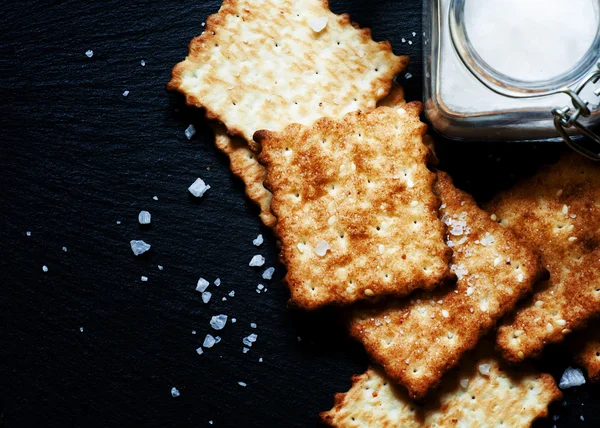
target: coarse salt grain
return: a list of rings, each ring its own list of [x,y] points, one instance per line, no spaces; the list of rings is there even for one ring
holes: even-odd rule
[[[202,347],[198,347],[196,350],[196,351],[198,355],[202,355],[203,354],[203,350]]]
[[[482,375],[489,376],[491,367],[490,364],[480,364],[478,368],[479,371]]]
[[[201,178],[197,178],[195,182],[188,188],[188,190],[193,196],[198,197],[202,197],[206,191],[210,189],[210,185],[206,184]]]
[[[313,30],[314,31],[318,33],[324,30],[327,25],[328,21],[328,17],[322,17],[318,18],[313,18],[309,20],[309,24],[310,26]]]
[[[31,232],[29,231],[27,231],[26,234],[27,236],[31,236]]]
[[[275,268],[273,267],[269,267],[263,272],[262,277],[264,279],[268,280],[272,279],[273,274],[275,270]]]
[[[405,75],[405,77],[407,80],[412,78],[413,76],[412,74],[407,72]]]
[[[151,223],[151,214],[147,211],[140,211],[140,213],[138,215],[138,220],[141,225],[146,225]]]
[[[153,196],[153,200],[158,201],[158,197],[157,196]]]
[[[83,332],[85,330],[83,329],[85,328],[81,327],[79,328],[80,332]]]
[[[171,394],[173,398],[176,398],[180,396],[180,392],[179,391],[176,387],[172,387],[171,390]]]
[[[221,314],[219,315],[213,316],[210,321],[210,324],[213,329],[218,330],[222,330],[226,324],[227,320],[227,315]]]
[[[67,247],[62,247],[62,251],[65,252],[67,252]]]
[[[162,265],[157,265],[158,269],[162,271],[164,269]]]
[[[125,97],[127,97],[129,94],[130,93],[129,90],[125,90],[122,95]]]
[[[245,382],[239,381],[238,384],[243,387],[246,387],[247,385]]]
[[[228,295],[231,297],[234,297],[235,295],[235,291],[231,290],[233,291],[230,291]]]
[[[144,276],[141,276],[141,281],[146,282],[148,281],[148,277]]]
[[[85,53],[85,54],[88,58],[92,58],[94,54],[93,50],[87,50]]]
[[[196,130],[194,125],[192,124],[190,124],[185,130],[184,132],[187,139],[190,140],[196,134]]]
[[[209,282],[203,278],[202,277],[198,280],[197,284],[196,291],[201,292],[201,293],[205,291],[209,285]]]
[[[257,335],[253,333],[248,336],[243,338],[242,343],[248,347],[252,347],[253,343],[255,343],[257,339]]]
[[[259,267],[264,265],[265,261],[265,258],[261,255],[254,255],[249,263],[249,266],[255,267]]]
[[[585,384],[585,378],[581,370],[576,368],[568,367],[563,374],[560,380],[559,384],[559,388],[565,389]]]
[[[43,272],[48,272],[49,268],[48,270],[48,267],[45,265],[44,264],[42,268]]]
[[[315,252],[318,256],[322,257],[325,256],[326,252],[331,249],[331,248],[328,242],[324,240],[323,240],[319,242],[315,248]]]
[[[250,323],[250,327],[253,328],[257,328],[257,324],[255,323]]]
[[[462,388],[466,389],[467,388],[469,383],[469,379],[468,378],[464,378],[460,380],[460,384]]]
[[[214,282],[214,285],[218,287],[219,286],[221,285],[221,281],[220,278],[216,278]]]
[[[145,60],[142,59],[140,62],[140,65],[143,67],[145,67],[146,63]]]
[[[449,312],[446,310],[442,310],[441,312],[443,317],[446,318],[450,317],[449,316]]]
[[[146,243],[142,240],[131,240],[130,243],[131,248],[133,253],[137,256],[142,254],[148,251],[151,247],[151,245]]]
[[[264,241],[262,234],[259,234],[257,237],[252,240],[252,243],[258,247],[260,247]]]
[[[212,295],[210,292],[206,291],[201,293],[203,294],[201,295],[203,303],[207,304],[210,300]]]
[[[231,321],[232,323],[236,323],[237,322],[236,318],[232,318]]]
[[[202,346],[206,348],[212,348],[216,342],[215,338],[211,335],[209,334],[207,334],[204,341]]]

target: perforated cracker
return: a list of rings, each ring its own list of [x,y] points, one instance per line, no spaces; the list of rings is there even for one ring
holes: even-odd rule
[[[366,111],[374,109],[377,101],[388,94],[393,76],[406,68],[409,61],[407,56],[395,56],[388,42],[373,42],[369,29],[361,29],[350,21],[349,16],[332,14],[326,0],[225,0],[218,13],[207,18],[205,31],[190,42],[188,57],[174,67],[168,88],[185,94],[188,104],[206,109],[207,117],[221,121],[231,135],[238,135],[251,142],[255,131],[262,129],[277,131],[292,123],[310,124],[322,117],[340,117],[349,112],[359,110]],[[326,26],[318,32],[314,19],[326,19]]]
[[[246,142],[241,137],[232,137],[228,136],[225,129],[221,126],[215,126],[214,129],[216,146],[229,157],[231,171],[242,180],[245,186],[247,197],[258,205],[260,209],[260,217],[263,223],[269,227],[274,227],[276,219],[272,214],[270,210],[272,195],[264,186],[263,183],[266,176],[266,170],[264,166],[259,163],[257,157]],[[382,105],[397,108],[403,107],[406,103],[404,99],[404,91],[401,85],[394,82],[391,90],[389,94],[378,103]]]
[[[349,328],[351,335],[363,343],[372,360],[382,365],[390,378],[406,387],[411,398],[422,399],[430,389],[438,384],[445,373],[457,364],[464,352],[474,347],[482,335],[489,331],[504,314],[513,309],[518,300],[530,291],[543,271],[540,261],[532,251],[520,244],[512,234],[490,219],[490,215],[479,208],[471,196],[455,188],[449,176],[439,172],[435,188],[442,201],[440,211],[447,226],[446,239],[453,252],[451,269],[457,274],[458,280],[456,287],[447,287],[443,290],[412,295],[410,299],[384,303],[371,308],[355,310],[349,320]]]
[[[398,427],[406,428],[457,427],[487,427],[498,426],[515,428],[531,426],[534,420],[548,416],[547,406],[553,401],[562,398],[551,375],[541,374],[528,367],[507,367],[500,362],[500,358],[487,353],[479,352],[477,358],[470,358],[464,361],[459,372],[446,379],[443,387],[422,407],[415,404],[401,387],[397,386],[379,368],[371,368],[364,374],[352,377],[352,386],[348,392],[335,394],[334,408],[319,415],[328,426],[344,428]],[[486,369],[489,364],[489,375],[481,374],[480,367]]]
[[[583,331],[579,335],[583,345],[577,348],[576,361],[586,369],[588,377],[592,382],[600,382],[600,326],[594,324],[594,325]],[[594,321],[592,322],[596,323],[599,321]]]
[[[505,358],[514,361],[539,354],[547,343],[561,342],[565,335],[583,326],[592,318],[600,315],[600,166],[574,153],[565,156],[556,164],[543,169],[535,176],[522,182],[510,190],[499,195],[487,206],[487,210],[495,215],[500,223],[514,232],[521,240],[539,253],[545,266],[550,273],[550,277],[524,306],[518,309],[516,316],[500,327],[497,342]]]
[[[278,221],[275,231],[281,241],[281,258],[288,271],[286,280],[291,292],[291,303],[307,309],[314,309],[327,304],[347,304],[358,300],[385,295],[405,295],[417,288],[431,289],[452,275],[447,267],[451,252],[444,242],[444,228],[437,216],[438,198],[433,194],[432,187],[435,176],[425,166],[430,151],[421,143],[427,127],[417,119],[421,103],[409,103],[401,110],[381,107],[368,114],[357,112],[349,114],[339,121],[323,118],[310,127],[294,124],[280,133],[258,132],[256,137],[263,147],[259,160],[267,165],[267,186],[274,193],[271,208]]]

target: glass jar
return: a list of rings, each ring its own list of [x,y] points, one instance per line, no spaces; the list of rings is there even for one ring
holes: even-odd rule
[[[600,160],[600,138],[596,129],[600,123],[600,0],[466,0],[424,0],[424,41],[425,111],[433,127],[447,138],[458,140],[498,141],[558,141],[563,139],[582,154]]]

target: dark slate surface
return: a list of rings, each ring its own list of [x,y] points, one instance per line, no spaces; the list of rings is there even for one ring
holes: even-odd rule
[[[199,112],[186,108],[180,98],[164,91],[171,67],[185,56],[188,41],[201,31],[200,23],[219,8],[219,1],[142,2],[110,1],[13,1],[3,2],[0,18],[2,41],[0,48],[0,307],[1,311],[0,382],[3,397],[0,425],[8,427],[55,426],[207,426],[211,419],[215,426],[303,427],[316,425],[316,414],[331,407],[334,392],[348,389],[350,375],[365,370],[366,356],[325,313],[310,316],[286,311],[287,292],[279,283],[282,271],[279,267],[273,281],[260,281],[260,271],[247,266],[252,254],[265,254],[268,267],[277,263],[274,236],[258,223],[257,211],[244,197],[242,185],[229,173],[227,159],[216,151]],[[452,173],[458,184],[484,200],[522,175],[533,173],[539,164],[556,158],[561,146],[457,144],[440,140],[441,165]],[[411,55],[413,78],[404,82],[409,100],[421,98],[421,5],[419,1],[332,0],[335,12],[347,12],[362,25],[372,27],[375,39],[391,39],[396,52]],[[599,426],[599,389],[588,385],[565,392],[566,405],[554,404],[551,414],[560,416],[556,425]],[[210,317],[221,312],[238,319],[220,333],[224,340],[200,357],[195,352],[207,332],[214,333],[209,326]],[[557,377],[570,362],[562,348],[551,348],[540,365]],[[200,276],[223,281],[205,306],[193,287]],[[201,201],[191,198],[185,189],[200,175],[213,187]],[[135,259],[129,248],[130,239],[144,239],[154,246],[149,254]],[[259,340],[248,354],[242,354],[242,338],[255,331]],[[152,213],[152,227],[140,229],[136,214],[144,208]],[[182,132],[191,122],[200,130],[190,143]],[[264,246],[256,250],[251,241],[260,232],[267,238]],[[267,284],[267,294],[254,292],[259,281]],[[179,399],[170,396],[172,385],[182,391]],[[414,41],[413,46],[401,42],[402,37]],[[91,59],[84,54],[89,48],[95,52]],[[553,426],[551,419],[538,426]]]

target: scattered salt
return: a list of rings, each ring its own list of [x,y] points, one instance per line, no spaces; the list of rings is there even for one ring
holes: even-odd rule
[[[212,295],[210,292],[206,291],[204,292],[202,292],[202,299],[203,303],[207,304],[210,300]]]
[[[250,327],[253,328],[257,328],[257,324],[255,323],[250,323]]]
[[[248,347],[252,347],[253,343],[255,343],[257,339],[257,335],[253,333],[248,336],[243,338],[242,343]]]
[[[43,272],[48,272],[49,269],[48,268],[45,264],[42,268]]]
[[[324,240],[320,241],[315,248],[315,252],[317,255],[322,257],[325,256],[326,252],[331,249],[331,248],[328,242]]]
[[[328,18],[326,17],[322,17],[320,18],[313,18],[309,20],[309,24],[310,26],[313,30],[314,31],[318,33],[322,31],[326,27],[328,22]]]
[[[264,241],[262,234],[260,234],[252,241],[255,246],[261,246]]]
[[[244,348],[242,350],[245,355],[250,349],[246,347],[242,347]]]
[[[205,192],[210,189],[210,185],[205,184],[205,183],[201,178],[197,178],[197,179],[188,189],[189,192],[196,197],[202,197]]]
[[[196,130],[194,125],[192,124],[190,124],[185,130],[184,132],[187,139],[190,140],[196,134]]]
[[[116,222],[117,225],[120,225],[121,223],[120,219],[119,221],[118,219]]]
[[[80,332],[83,332],[85,330],[83,329],[85,328],[81,327],[79,328]]]
[[[143,67],[145,67],[146,63],[145,60],[142,59],[140,62],[140,65]]]
[[[67,252],[67,247],[62,247],[63,252]]]
[[[218,287],[219,286],[221,285],[221,281],[220,278],[217,278],[216,280],[215,278],[214,285]]]
[[[191,333],[194,335],[197,333],[196,330],[192,330]]]
[[[488,376],[489,376],[490,372],[490,368],[491,368],[490,364],[480,364],[478,368],[480,373],[483,375]]]
[[[243,387],[246,387],[247,385],[245,382],[239,381],[238,384]]]
[[[209,285],[209,282],[203,278],[202,277],[198,280],[197,284],[196,291],[201,292],[201,293],[205,291]]]
[[[206,348],[212,348],[216,342],[215,338],[212,335],[208,334],[207,334],[204,341],[202,346],[203,346]]]
[[[234,297],[235,295],[235,291],[233,290],[228,293],[228,294],[230,297]]]
[[[402,43],[406,43],[406,40],[407,39],[403,38],[401,39]]]
[[[31,236],[31,232],[29,231],[27,231],[26,234],[27,236]]]
[[[408,43],[410,45],[414,44],[413,43],[413,42],[409,40]]]
[[[158,269],[162,271],[164,269],[162,265],[157,265]]]
[[[258,361],[262,363],[263,362],[263,358],[261,356]]]
[[[151,245],[146,243],[142,240],[131,240],[130,243],[131,248],[133,253],[137,256],[142,254],[148,251],[151,247]]]
[[[273,267],[269,267],[263,272],[262,277],[264,279],[268,280],[272,279],[273,274],[275,270],[275,268]]]
[[[563,374],[560,380],[559,384],[559,388],[565,389],[585,384],[585,379],[581,370],[576,368],[568,367]]]
[[[232,323],[236,323],[237,322],[236,318],[232,318],[231,321]]]
[[[144,276],[141,276],[141,281],[146,282],[148,281],[148,277]]]
[[[450,317],[449,316],[449,312],[446,310],[442,310],[441,312],[443,317],[446,318]]]
[[[406,73],[405,76],[406,79],[410,79],[414,76],[410,73]]]
[[[87,50],[85,53],[85,55],[89,58],[91,58],[94,54],[93,50]]]
[[[138,220],[140,224],[145,225],[150,224],[151,222],[151,214],[147,211],[140,211],[140,212],[138,215]]]
[[[212,317],[210,323],[211,327],[216,330],[222,330],[226,324],[227,320],[227,315],[220,314]]]
[[[129,95],[129,91],[127,90],[125,90],[122,95],[125,97],[127,97]]]
[[[259,267],[264,265],[265,261],[265,258],[261,255],[254,255],[249,263],[249,266],[255,267]]]
[[[153,200],[158,201],[158,197],[157,196],[153,196]]]
[[[180,396],[180,392],[179,391],[176,387],[172,387],[171,392],[172,397],[175,398]]]
[[[197,354],[202,355],[203,353],[203,351],[202,347],[198,347],[196,350]]]

